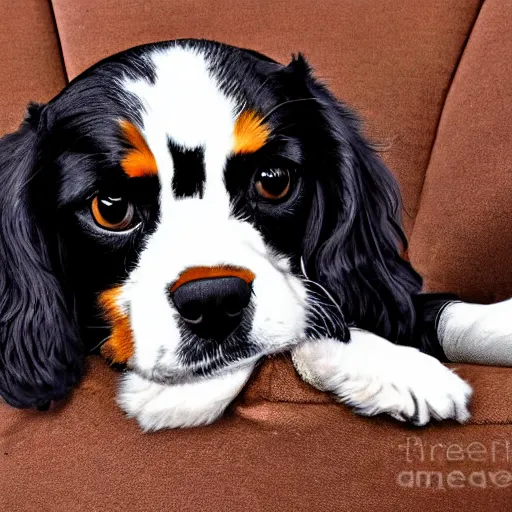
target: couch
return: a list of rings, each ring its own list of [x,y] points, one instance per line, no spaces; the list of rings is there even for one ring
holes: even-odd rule
[[[16,129],[28,100],[46,101],[83,70],[104,56],[137,44],[181,37],[202,37],[253,48],[285,63],[293,52],[302,51],[334,92],[362,113],[367,133],[381,145],[382,155],[399,180],[404,198],[404,223],[410,243],[409,258],[425,278],[426,290],[457,292],[467,301],[494,302],[512,295],[512,11],[509,0],[237,0],[1,0],[0,132]],[[512,369],[459,364],[451,366],[474,386],[473,417],[465,426],[447,422],[416,429],[385,418],[363,418],[299,381],[286,354],[265,360],[224,418],[205,428],[143,434],[133,420],[126,420],[114,401],[119,374],[97,356],[89,357],[85,379],[71,397],[46,412],[14,410],[0,403],[0,511],[295,511],[384,511],[512,510]]]

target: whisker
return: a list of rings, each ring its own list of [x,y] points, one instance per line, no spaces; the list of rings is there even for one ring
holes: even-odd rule
[[[314,334],[315,334],[316,338],[320,338],[320,339],[324,337],[317,329],[316,327],[312,325],[308,325],[308,330]]]
[[[273,108],[261,119],[261,123],[265,122],[265,120],[277,110],[280,108],[289,104],[308,101],[312,101],[325,105],[322,101],[317,98],[311,97],[309,98],[301,98],[289,100],[279,104]]]
[[[326,322],[326,320],[330,321],[331,325],[334,330],[336,329],[336,324],[329,313],[322,307],[322,305],[317,303],[316,306],[317,310],[322,319],[327,331],[329,331],[329,328]]]
[[[309,302],[310,307],[310,311],[315,314],[315,318],[319,318],[322,322],[326,330],[326,332],[329,332],[329,328],[326,319],[330,317],[329,316],[321,307],[318,303],[311,302],[310,304]]]
[[[303,257],[302,256],[300,261],[301,265],[301,268],[302,272],[307,280],[311,283],[314,284],[320,288],[332,302],[338,310],[341,316],[341,318],[344,318],[344,316],[340,306],[339,305],[334,299],[331,294],[327,291],[327,289],[320,284],[308,278],[306,271]]]
[[[110,339],[110,333],[109,336],[106,337],[96,345],[90,349],[89,348],[89,353],[91,353],[108,341],[109,337]]]
[[[274,138],[282,132],[286,131],[288,129],[297,125],[296,121],[292,123],[288,123],[288,124],[283,126],[279,126],[276,130],[274,130],[272,134]]]

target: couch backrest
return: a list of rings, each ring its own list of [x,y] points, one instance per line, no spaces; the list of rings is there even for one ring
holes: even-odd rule
[[[3,45],[0,108],[4,114],[0,129],[13,129],[22,115],[24,104],[30,99],[49,99],[64,82],[64,72],[68,80],[101,58],[131,46],[152,41],[185,37],[205,37],[256,49],[285,63],[293,52],[302,51],[336,94],[361,112],[369,135],[385,147],[383,157],[400,181],[405,205],[404,223],[411,242],[410,258],[425,277],[427,289],[454,290],[467,299],[492,301],[512,294],[512,230],[507,229],[512,219],[512,115],[511,86],[512,15],[508,0],[379,0],[316,0],[259,0],[197,0],[193,2],[160,0],[52,0],[50,10],[45,2],[31,0],[18,3],[0,0],[0,17],[15,28],[1,34]],[[14,7],[23,4],[23,17]]]
[[[425,277],[429,289],[456,291],[469,299],[492,302],[512,296],[512,6],[509,0],[485,0],[459,63],[444,106],[426,175],[420,206],[411,240],[410,254],[413,262]]]
[[[65,70],[62,63],[58,39],[56,33],[50,3],[39,0],[24,0],[20,2],[13,2],[9,0],[0,0],[0,134],[15,130],[22,120],[28,101],[46,101],[56,94],[66,83]]]

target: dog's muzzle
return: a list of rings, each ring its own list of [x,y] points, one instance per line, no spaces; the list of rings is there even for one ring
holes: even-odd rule
[[[170,287],[168,293],[169,300],[193,334],[205,339],[223,340],[229,336],[240,324],[243,318],[244,311],[249,305],[252,292],[252,285],[255,275],[247,269],[236,267],[194,267],[186,270],[180,276]]]

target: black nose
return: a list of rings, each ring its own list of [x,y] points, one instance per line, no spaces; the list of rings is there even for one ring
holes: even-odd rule
[[[199,279],[186,282],[173,291],[169,295],[175,307],[191,331],[203,338],[222,340],[235,330],[243,318],[243,310],[249,305],[251,293],[251,285],[240,277],[222,277]]]

